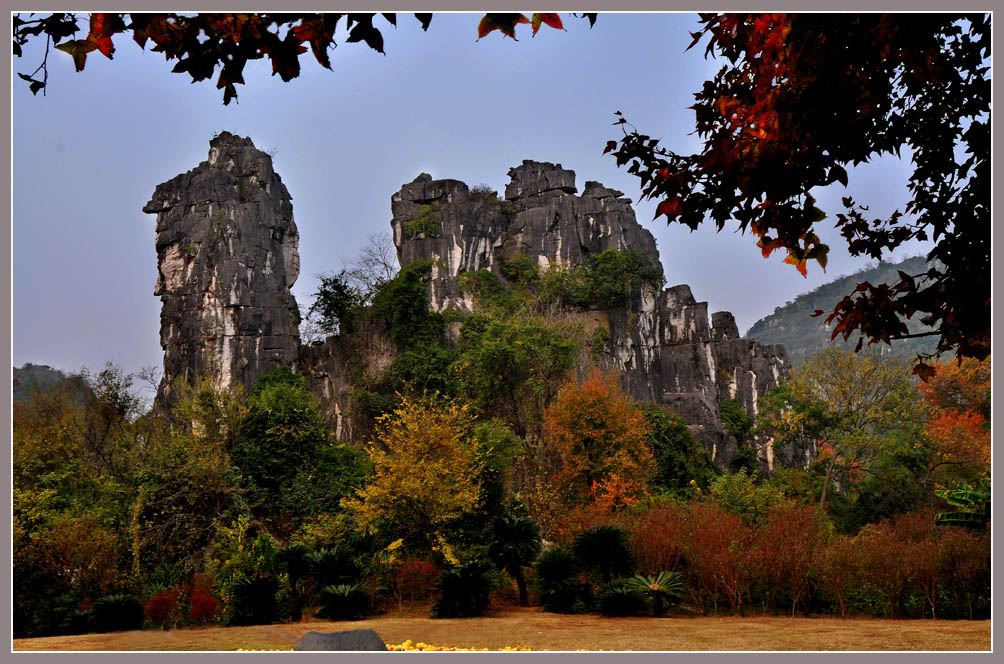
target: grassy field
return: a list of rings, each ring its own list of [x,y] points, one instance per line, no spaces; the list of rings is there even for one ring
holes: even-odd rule
[[[182,651],[289,650],[308,631],[328,632],[366,628],[375,630],[387,644],[399,644],[408,639],[433,645],[498,649],[507,646],[528,646],[533,650],[717,651],[770,650],[841,651],[935,650],[986,651],[990,649],[991,621],[898,620],[765,617],[609,618],[593,615],[572,616],[544,613],[538,609],[505,608],[482,618],[432,620],[426,611],[402,611],[368,620],[351,622],[305,621],[301,623],[229,628],[213,627],[128,632],[13,640],[13,651]]]

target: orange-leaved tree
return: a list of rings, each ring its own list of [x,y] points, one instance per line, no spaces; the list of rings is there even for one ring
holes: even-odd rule
[[[544,414],[545,438],[561,455],[563,467],[557,478],[564,494],[574,502],[584,502],[589,499],[606,504],[612,511],[633,504],[646,492],[648,483],[655,470],[655,461],[647,443],[648,425],[645,416],[618,387],[616,375],[605,375],[595,368],[581,384],[573,379],[564,385]]]
[[[924,402],[930,409],[926,431],[932,450],[929,466],[929,478],[937,484],[945,485],[953,480],[975,482],[989,471],[991,443],[990,428],[990,375],[991,361],[989,357],[981,361],[970,358],[936,364],[934,374],[927,384],[920,386]]]

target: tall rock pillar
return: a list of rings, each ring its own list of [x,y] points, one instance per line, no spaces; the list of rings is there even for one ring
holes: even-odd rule
[[[299,275],[298,234],[293,218],[291,196],[272,167],[271,157],[246,138],[223,132],[210,141],[209,158],[194,169],[159,185],[142,211],[157,215],[156,232],[158,275],[155,294],[161,296],[161,345],[164,349],[164,372],[157,396],[159,407],[170,402],[171,381],[179,377],[192,381],[201,376],[213,377],[224,389],[240,383],[247,390],[260,375],[276,367],[295,363],[299,344],[299,311],[290,289]]]

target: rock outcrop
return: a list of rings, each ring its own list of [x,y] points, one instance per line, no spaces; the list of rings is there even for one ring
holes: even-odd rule
[[[299,345],[299,311],[290,289],[299,274],[298,235],[292,212],[291,196],[272,167],[271,156],[255,148],[251,140],[223,132],[210,141],[209,158],[190,171],[159,185],[142,211],[157,215],[156,232],[158,275],[155,294],[161,296],[161,344],[165,351],[163,376],[156,400],[162,406],[170,399],[171,382],[178,377],[213,376],[225,387],[238,383],[248,389],[261,374],[278,366],[296,363]]]
[[[584,264],[589,255],[609,249],[640,251],[661,265],[653,236],[637,222],[629,200],[620,192],[589,180],[578,196],[574,172],[546,162],[525,161],[508,172],[511,179],[503,201],[492,192],[474,191],[458,180],[435,180],[423,173],[392,196],[392,228],[402,267],[420,258],[434,261],[429,303],[434,310],[470,311],[475,303],[460,289],[459,276],[465,271],[492,270],[504,260],[520,253],[534,257],[542,269]],[[665,404],[684,418],[720,464],[728,464],[737,451],[736,441],[723,429],[718,404],[723,399],[736,399],[751,415],[756,413],[757,399],[789,374],[790,363],[782,346],[764,346],[755,341],[741,339],[733,316],[727,312],[713,313],[710,326],[707,302],[698,302],[686,284],[660,290],[646,285],[625,305],[581,314],[608,329],[608,346],[597,362],[603,370],[618,372],[623,387],[634,399]],[[766,466],[773,466],[775,452],[764,442],[758,453]],[[793,453],[778,460],[802,465]]]
[[[300,346],[298,309],[290,290],[299,273],[298,238],[289,194],[266,155],[249,140],[224,132],[211,141],[209,159],[190,171],[158,186],[144,212],[157,214],[158,294],[162,298],[161,343],[165,350],[164,375],[156,401],[163,406],[170,397],[171,382],[177,377],[214,376],[222,386],[240,384],[247,390],[262,373],[286,364],[307,377],[339,439],[352,441],[359,436],[352,411],[352,394],[356,386],[377,375],[394,360],[398,351],[379,324],[369,321],[350,335],[335,336],[310,346]],[[434,263],[429,295],[431,309],[472,312],[476,303],[460,288],[460,274],[489,269],[499,274],[503,261],[518,255],[531,256],[543,270],[585,264],[591,255],[611,249],[642,252],[662,271],[655,240],[636,220],[630,201],[620,192],[589,180],[579,195],[573,171],[545,162],[526,161],[510,170],[505,196],[451,179],[435,180],[424,172],[391,197],[392,230],[402,267],[422,258]],[[768,346],[740,337],[734,318],[726,311],[709,314],[707,303],[697,301],[686,284],[663,289],[647,283],[616,307],[577,311],[589,331],[606,327],[606,347],[592,357],[602,370],[618,372],[623,387],[634,399],[664,404],[682,416],[720,464],[727,465],[738,450],[736,442],[723,428],[718,404],[732,398],[754,415],[758,398],[789,374],[790,363],[782,345]],[[806,465],[806,451],[775,450],[763,442],[758,452],[763,464]]]

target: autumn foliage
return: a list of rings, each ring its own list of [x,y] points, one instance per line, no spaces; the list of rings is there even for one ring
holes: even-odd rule
[[[561,455],[563,466],[556,482],[573,501],[598,503],[613,511],[635,504],[646,493],[649,479],[655,471],[654,459],[647,445],[648,426],[644,415],[619,388],[616,375],[605,375],[594,369],[581,384],[571,381],[562,388],[544,414],[545,437]]]
[[[850,167],[909,147],[914,170],[907,182],[911,200],[885,218],[867,219],[868,208],[847,197],[834,222],[852,255],[879,258],[910,240],[932,241],[931,268],[920,274],[900,273],[900,281],[892,285],[861,283],[827,317],[834,338],[860,333],[859,346],[912,336],[902,319],[917,316],[940,336],[937,350],[982,359],[990,353],[990,220],[989,205],[990,15],[912,14],[780,14],[702,14],[691,47],[706,39],[705,55],[724,61],[717,74],[695,93],[696,130],[704,144],[698,153],[687,155],[659,147],[659,140],[638,132],[618,110],[615,125],[632,128],[619,140],[609,140],[605,150],[638,179],[643,197],[657,201],[656,216],[695,229],[709,218],[720,231],[730,222],[751,233],[765,258],[777,250],[804,276],[811,260],[826,268],[829,247],[821,241],[815,226],[827,218],[810,192],[817,187],[848,184]],[[926,378],[931,368],[921,361],[916,372]]]
[[[376,439],[370,444],[368,451],[374,470],[369,482],[343,501],[343,506],[352,511],[361,530],[371,533],[381,532],[397,533],[418,543],[425,543],[431,550],[443,532],[451,523],[476,507],[480,493],[479,475],[480,463],[476,441],[472,435],[473,418],[467,405],[433,396],[416,399],[403,397],[395,410],[378,418]]]
[[[945,483],[945,469],[967,481],[973,481],[990,468],[991,441],[990,420],[990,358],[979,361],[970,358],[935,364],[933,377],[921,387],[924,401],[932,410],[927,425],[927,434],[934,452],[929,465],[939,483]]]
[[[269,58],[273,74],[288,82],[300,74],[300,56],[310,51],[320,66],[331,69],[330,52],[336,45],[334,35],[339,26],[348,31],[347,43],[363,42],[375,52],[384,53],[384,39],[379,26],[381,22],[396,28],[398,16],[394,13],[376,13],[204,13],[188,14],[166,13],[90,13],[87,36],[62,41],[78,32],[76,14],[55,13],[45,17],[13,15],[13,55],[22,56],[22,48],[30,39],[44,35],[55,48],[72,56],[76,71],[83,71],[88,53],[96,51],[111,59],[115,51],[114,36],[128,32],[141,49],[152,43],[151,51],[163,54],[168,61],[178,60],[171,72],[189,74],[194,82],[211,79],[219,68],[216,87],[224,90],[223,104],[237,98],[235,84],[244,84],[243,70],[249,60]],[[515,27],[519,24],[531,24],[534,37],[542,24],[564,30],[560,17],[553,13],[533,13],[531,19],[519,13],[487,13],[477,27],[478,40],[495,30],[515,40]],[[18,74],[21,79],[27,81],[33,95],[47,86],[44,61],[32,74]],[[424,32],[432,21],[432,13],[415,13]],[[597,15],[587,13],[591,26]],[[35,77],[43,71],[41,80]]]

